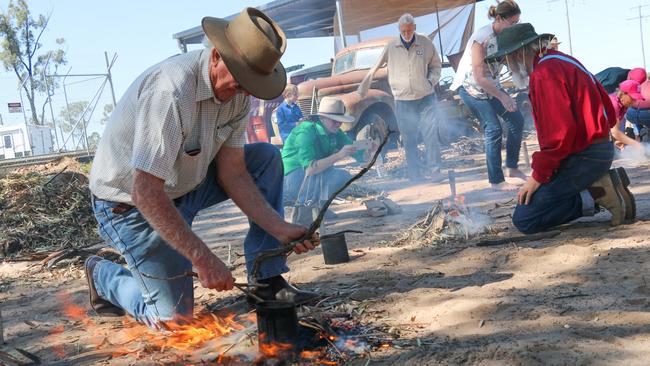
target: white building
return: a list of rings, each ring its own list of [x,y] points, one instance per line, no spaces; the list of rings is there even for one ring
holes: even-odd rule
[[[0,127],[0,159],[7,159],[18,158],[26,156],[49,154],[54,152],[54,146],[51,128],[43,126],[33,125],[26,125],[22,124],[18,125]]]

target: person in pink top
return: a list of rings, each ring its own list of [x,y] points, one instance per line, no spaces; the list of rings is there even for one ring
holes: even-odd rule
[[[643,149],[640,143],[624,133],[625,125],[625,116],[629,107],[639,102],[646,102],[640,91],[640,84],[634,80],[624,80],[619,86],[618,91],[609,95],[616,114],[616,124],[611,130],[611,134],[615,141],[615,145],[620,149],[622,149],[626,146],[631,146],[639,149]]]
[[[642,130],[641,128],[650,129],[650,99],[648,98],[636,100],[628,109],[625,115],[626,120],[636,125],[637,129]],[[640,90],[649,89],[650,87],[650,80],[647,79],[647,71],[643,68],[633,68],[628,74],[628,80],[635,81],[640,84]],[[644,133],[639,134],[643,137]]]

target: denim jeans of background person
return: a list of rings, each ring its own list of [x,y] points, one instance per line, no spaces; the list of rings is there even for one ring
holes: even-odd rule
[[[435,103],[436,99],[433,93],[421,99],[415,100],[395,100],[395,104],[398,127],[406,155],[408,175],[411,179],[421,179],[422,173],[418,147],[418,138],[420,134],[426,147],[425,164],[426,168],[439,173],[441,166],[441,155],[439,137],[439,125],[440,121],[437,115],[436,107]],[[437,173],[436,177],[443,177]]]
[[[327,199],[350,178],[350,174],[343,169],[334,167],[335,163],[349,156],[354,157],[358,162],[362,160],[366,150],[357,150],[349,136],[340,129],[341,124],[354,122],[354,117],[346,113],[344,104],[340,99],[332,97],[325,97],[320,102],[317,115],[311,116],[310,120],[304,121],[292,131],[285,144],[282,153],[284,167],[285,203],[288,207],[293,207],[292,222],[308,226],[313,220],[312,209],[320,209]]]
[[[182,275],[192,270],[192,263],[166,243],[135,207],[123,213],[113,213],[118,203],[95,199],[93,208],[100,227],[100,235],[124,256],[129,269],[105,259],[97,263],[93,274],[97,291],[101,297],[119,306],[136,319],[155,329],[159,325],[159,319],[172,319],[179,316],[191,319],[193,311],[193,284],[192,277]],[[282,161],[278,150],[270,144],[259,143],[245,146],[246,167],[266,199],[279,214],[283,215],[282,198]],[[191,192],[174,200],[174,204],[186,223],[190,225],[199,211],[230,199],[221,187],[216,184],[217,178],[216,166],[212,164],[203,183]],[[279,247],[278,241],[252,222],[243,243],[247,270],[250,275],[253,260],[260,251]],[[279,275],[288,271],[285,256],[278,256],[262,262],[260,273],[261,279]],[[160,279],[175,278],[167,282]]]
[[[627,111],[625,115],[625,119],[630,122],[640,127],[642,126],[646,128],[650,129],[650,109],[637,109],[630,107]]]
[[[299,168],[291,172],[284,177],[284,200],[285,206],[294,207],[292,222],[303,225],[308,225],[312,222],[304,217],[310,217],[309,213],[304,213],[299,210],[320,209],[328,198],[347,181],[351,178],[351,174],[347,171],[340,168],[330,167],[323,172],[305,177],[305,168]]]
[[[505,176],[501,166],[501,149],[502,131],[498,116],[506,121],[508,132],[506,150],[506,158],[507,176],[526,179],[526,175],[517,168],[523,127],[523,117],[517,109],[517,103],[505,90],[501,85],[499,77],[502,64],[486,64],[483,59],[497,51],[497,36],[506,29],[518,23],[520,19],[521,10],[514,0],[503,0],[489,7],[488,17],[494,21],[474,31],[470,38],[464,51],[452,84],[450,90],[457,91],[464,103],[480,121],[484,129],[485,139],[486,160],[489,181],[493,189],[500,190],[515,190],[516,186],[505,181]],[[522,80],[512,78],[516,85]]]
[[[509,112],[505,109],[500,101],[492,97],[485,99],[481,99],[475,98],[468,94],[464,87],[459,87],[458,93],[464,103],[481,122],[481,126],[484,131],[485,140],[486,160],[488,172],[488,179],[491,184],[498,184],[504,182],[505,179],[502,168],[502,157],[501,153],[502,145],[502,128],[499,116],[505,122],[507,130],[506,141],[506,167],[512,169],[518,169],[518,163],[520,152],[523,131],[524,119],[520,111]]]
[[[595,144],[576,154],[570,156],[564,160],[550,182],[541,185],[534,194],[527,205],[517,205],[512,218],[514,226],[523,233],[530,234],[542,231],[574,220],[584,216],[593,216],[596,212],[594,199],[588,189],[593,183],[609,171],[612,162],[614,153],[614,145],[610,142],[602,144]]]

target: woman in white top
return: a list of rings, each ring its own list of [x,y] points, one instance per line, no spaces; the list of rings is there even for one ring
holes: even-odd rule
[[[503,0],[498,5],[490,7],[488,15],[494,22],[476,30],[470,38],[461,60],[451,89],[457,91],[462,100],[481,122],[485,136],[485,147],[489,181],[494,189],[503,190],[517,190],[516,186],[506,182],[501,166],[502,127],[499,121],[499,117],[505,121],[507,126],[506,157],[507,176],[521,178],[524,182],[527,176],[518,169],[518,164],[524,120],[522,115],[517,109],[517,105],[514,99],[504,91],[499,82],[499,75],[498,70],[491,70],[489,65],[484,62],[485,57],[497,51],[496,36],[504,29],[518,23],[521,11],[514,0]],[[522,80],[514,80],[520,84]]]

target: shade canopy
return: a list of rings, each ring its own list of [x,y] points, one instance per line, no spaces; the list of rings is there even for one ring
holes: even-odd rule
[[[404,13],[408,12],[416,16],[434,13],[482,1],[482,0],[386,0],[381,1],[371,0],[341,0],[344,30],[347,35],[356,35],[366,29],[375,28],[387,24],[393,23]],[[336,13],[336,0],[276,0],[257,7],[279,24],[288,38],[330,37],[335,35]],[[173,38],[177,40],[181,48],[185,51],[188,44],[201,44],[204,35],[201,27],[198,26],[173,34]],[[233,19],[238,13],[224,18],[228,20]]]

